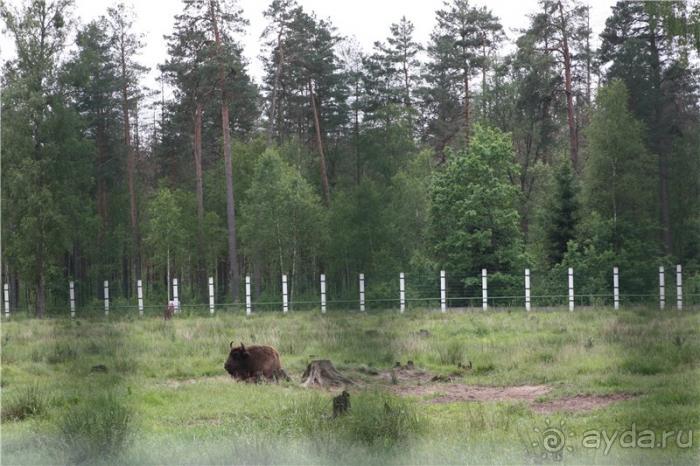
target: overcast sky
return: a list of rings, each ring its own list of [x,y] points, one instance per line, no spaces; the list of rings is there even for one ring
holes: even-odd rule
[[[316,12],[317,16],[330,19],[342,36],[355,36],[365,50],[369,51],[375,41],[385,39],[389,33],[389,27],[404,15],[415,24],[416,39],[422,43],[426,43],[434,26],[435,10],[442,6],[443,1],[415,0],[298,0],[305,10]],[[167,50],[163,36],[172,32],[173,16],[181,10],[181,0],[144,0],[130,2],[126,0],[126,4],[133,3],[137,16],[135,30],[144,34],[145,46],[139,61],[152,69],[143,83],[154,88],[158,74],[157,66],[165,60]],[[249,73],[260,83],[262,68],[259,58],[260,52],[260,36],[265,25],[263,14],[270,0],[239,0],[245,16],[250,22],[246,34],[238,39],[244,44],[246,57],[249,63]],[[501,0],[481,1],[472,2],[476,5],[487,5],[500,18],[510,40],[518,35],[513,31],[527,26],[529,14],[538,10],[537,0]],[[82,22],[86,22],[105,13],[107,8],[116,4],[117,0],[75,0],[75,12]],[[601,32],[611,7],[615,2],[611,0],[591,0],[591,24],[597,45],[597,36]],[[4,32],[0,43],[3,62],[13,54],[12,40]],[[8,0],[9,4],[20,5],[22,0]]]

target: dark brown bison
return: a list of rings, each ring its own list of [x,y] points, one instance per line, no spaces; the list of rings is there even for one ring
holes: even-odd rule
[[[233,347],[233,342],[231,342],[229,355],[224,367],[227,372],[233,377],[238,380],[247,381],[260,381],[264,378],[270,380],[276,380],[280,378],[289,379],[281,367],[280,356],[277,350],[270,346],[256,345],[245,347],[242,342],[240,347]]]

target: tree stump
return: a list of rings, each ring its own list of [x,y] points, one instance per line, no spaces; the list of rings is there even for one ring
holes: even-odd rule
[[[330,360],[313,360],[307,367],[302,377],[302,386],[306,387],[313,386],[322,386],[355,385],[352,381],[337,371]]]

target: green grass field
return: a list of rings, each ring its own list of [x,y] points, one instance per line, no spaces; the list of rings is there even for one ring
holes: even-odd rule
[[[30,320],[13,317],[2,324],[2,464],[408,464],[547,464],[699,464],[700,455],[700,315],[697,311],[662,311],[641,309],[584,309],[573,312],[476,311],[442,313],[431,311],[320,314],[316,312],[267,313],[250,317],[220,313],[214,317],[178,316],[170,323],[154,318],[110,318]],[[275,345],[292,380],[278,385],[236,383],[222,370],[231,341]],[[350,389],[352,406],[349,415],[331,419],[331,391],[299,387],[300,376],[310,359],[330,358],[339,370],[359,383]],[[534,400],[507,399],[436,402],[446,388],[482,387],[547,386],[548,392]],[[453,375],[450,382],[415,382],[413,396],[402,393],[402,379],[395,384],[373,373],[388,374],[396,361],[410,361],[430,375]],[[592,430],[610,436],[634,428],[638,437],[634,448],[614,440],[609,447],[583,443]],[[542,432],[552,425],[566,433],[565,448],[548,444]],[[611,400],[617,401],[599,406],[570,408],[577,399]],[[473,367],[456,376],[457,364],[471,361]],[[664,446],[656,445],[664,431],[674,431]],[[107,373],[90,371],[98,363],[107,366]],[[653,448],[648,447],[649,429],[655,437]]]

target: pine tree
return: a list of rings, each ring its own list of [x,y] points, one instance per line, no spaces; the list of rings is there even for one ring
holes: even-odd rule
[[[578,188],[576,179],[570,165],[570,161],[565,161],[558,169],[555,175],[554,188],[550,195],[547,203],[544,207],[543,218],[545,237],[545,251],[549,265],[555,265],[561,263],[567,251],[569,241],[574,240],[576,236],[579,214]]]
[[[109,28],[120,89],[123,139],[122,143],[126,156],[126,170],[129,201],[131,239],[130,252],[131,277],[126,277],[124,287],[127,294],[135,285],[135,281],[129,278],[141,279],[141,254],[136,185],[137,162],[132,132],[132,126],[131,115],[134,111],[139,93],[138,84],[139,76],[147,69],[135,62],[135,57],[143,46],[140,35],[133,32],[134,12],[126,8],[123,3],[113,8],[109,8],[107,14]]]

